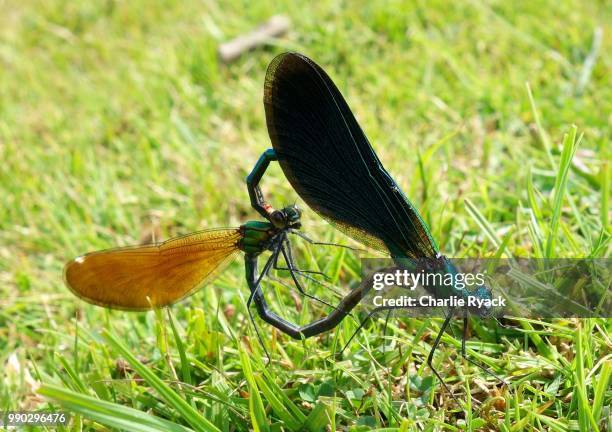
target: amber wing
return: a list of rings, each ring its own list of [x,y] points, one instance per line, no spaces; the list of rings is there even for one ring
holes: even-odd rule
[[[90,303],[110,308],[129,310],[143,310],[170,305],[188,296],[212,279],[229,264],[239,251],[238,243],[242,236],[239,229],[212,229],[174,238],[157,245],[138,246],[113,249],[86,254],[71,261],[65,266],[64,275],[66,284],[75,295]]]

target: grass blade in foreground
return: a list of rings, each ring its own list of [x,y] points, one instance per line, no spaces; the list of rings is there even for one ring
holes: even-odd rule
[[[259,391],[253,372],[250,360],[247,354],[240,345],[239,348],[240,361],[243,369],[244,376],[247,381],[249,392],[249,406],[250,416],[253,423],[253,428],[255,432],[269,432],[269,425],[266,419],[267,415]]]
[[[158,392],[160,396],[184,418],[196,431],[207,432],[216,432],[220,430],[212,424],[190,405],[179,395],[166,384],[152,371],[136,359],[136,358],[128,349],[128,348],[106,329],[103,329],[103,336],[108,343],[125,358],[135,371],[152,387]]]
[[[291,430],[298,430],[306,417],[303,413],[295,414],[295,410],[291,409],[294,404],[290,399],[285,396],[281,388],[280,388],[272,381],[267,382],[260,374],[254,376],[256,382],[258,387],[264,395],[276,414]]]
[[[581,139],[576,140],[577,128],[573,125],[569,133],[564,135],[563,144],[563,148],[558,175],[555,182],[552,220],[546,246],[546,258],[554,258],[555,241],[557,234],[561,213],[562,202],[564,197],[567,183],[569,169],[579,141]]]
[[[43,385],[39,390],[40,394],[53,400],[72,413],[77,413],[88,419],[110,427],[137,432],[188,432],[193,430],[180,425],[145,413],[135,409],[99,399],[53,385]]]

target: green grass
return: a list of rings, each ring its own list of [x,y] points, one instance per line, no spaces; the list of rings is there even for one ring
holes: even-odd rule
[[[209,227],[234,226],[258,216],[250,209],[243,179],[264,149],[269,147],[261,101],[266,64],[279,52],[295,49],[310,56],[326,69],[342,91],[383,162],[422,213],[443,251],[450,256],[609,257],[610,129],[612,111],[610,10],[604,1],[466,2],[320,2],[315,6],[290,2],[105,2],[0,2],[0,366],[0,410],[63,408],[75,413],[74,429],[273,431],[322,430],[551,430],[612,430],[610,379],[612,364],[609,320],[509,321],[506,329],[486,321],[471,320],[470,354],[513,384],[508,392],[459,356],[460,339],[448,334],[433,361],[465,406],[459,406],[433,379],[425,360],[442,321],[392,319],[385,338],[382,319],[367,326],[339,359],[330,356],[347,342],[357,324],[348,318],[333,332],[302,342],[293,341],[258,320],[273,362],[267,366],[246,312],[247,289],[240,260],[199,293],[172,309],[172,320],[164,313],[128,313],[99,309],[75,299],[62,283],[63,263],[85,251],[136,243],[151,233],[164,238]],[[290,35],[227,66],[218,62],[215,49],[221,41],[243,33],[280,11],[294,21]],[[304,267],[324,269],[344,291],[359,275],[359,259],[349,252],[301,246],[298,251]],[[318,305],[290,297],[282,285],[268,286],[272,307],[294,321],[308,322],[326,311]],[[263,185],[276,206],[294,202],[297,197],[275,165]],[[353,244],[307,210],[303,227],[312,238]]]

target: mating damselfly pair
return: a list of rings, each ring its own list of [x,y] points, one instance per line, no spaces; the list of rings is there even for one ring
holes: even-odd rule
[[[168,240],[160,244],[120,248],[86,254],[68,263],[65,269],[65,283],[80,298],[100,306],[128,310],[144,310],[168,306],[192,294],[216,276],[239,252],[243,252],[246,279],[250,292],[247,304],[250,315],[252,303],[263,320],[296,339],[308,338],[334,328],[356,307],[365,294],[366,284],[352,290],[337,304],[331,306],[329,314],[302,327],[289,322],[272,311],[266,301],[262,282],[273,269],[279,269],[279,259],[285,262],[294,285],[303,296],[311,297],[299,279],[308,272],[295,266],[290,237],[292,233],[316,244],[301,232],[301,211],[295,205],[277,209],[265,200],[259,184],[270,163],[277,160],[291,186],[309,207],[339,230],[368,247],[389,255],[400,268],[407,259],[429,259],[431,272],[453,273],[457,271],[451,262],[441,254],[424,221],[383,166],[336,86],[322,68],[305,56],[295,53],[285,53],[275,58],[269,66],[265,81],[264,98],[267,126],[273,149],[264,151],[246,181],[252,206],[266,221],[249,221],[238,228],[206,230]],[[428,363],[440,381],[445,383],[432,365],[432,358],[453,317],[459,315],[465,320],[462,353],[465,358],[465,333],[468,325],[465,311],[450,307],[429,354]],[[473,291],[454,286],[435,295],[490,298],[492,293],[484,285]],[[258,263],[266,250],[271,252],[259,271]],[[381,307],[370,312],[367,317],[391,308]]]

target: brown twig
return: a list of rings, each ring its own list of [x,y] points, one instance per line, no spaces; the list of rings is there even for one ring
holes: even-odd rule
[[[239,36],[228,42],[221,44],[218,50],[219,56],[223,62],[228,63],[234,60],[244,53],[257,47],[265,44],[272,38],[277,37],[287,32],[291,23],[287,16],[276,15],[271,17],[268,21],[249,33]]]

